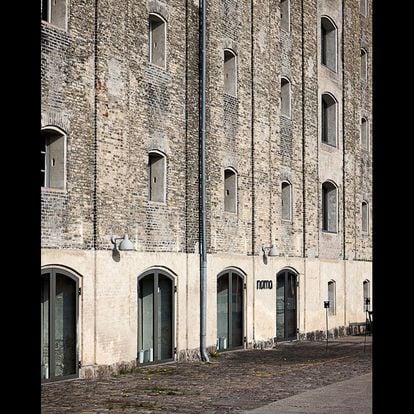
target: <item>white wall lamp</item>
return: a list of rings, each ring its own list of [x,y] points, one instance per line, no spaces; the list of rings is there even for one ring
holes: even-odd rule
[[[127,234],[124,234],[124,237],[120,237],[114,236],[111,237],[111,241],[114,245],[114,250],[119,251],[134,251],[135,249],[133,244],[129,239]],[[117,242],[118,240],[122,240],[119,244],[119,246],[117,246]]]
[[[261,248],[261,253],[263,254],[264,258],[269,257],[274,257],[279,255],[277,248],[273,244],[270,246],[266,246],[262,245]]]

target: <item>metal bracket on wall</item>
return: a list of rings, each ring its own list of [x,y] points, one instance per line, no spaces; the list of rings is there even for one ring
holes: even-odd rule
[[[78,361],[78,368],[81,368],[82,366],[82,365],[81,361]]]
[[[82,293],[82,289],[80,286],[78,290],[78,295],[81,295]]]

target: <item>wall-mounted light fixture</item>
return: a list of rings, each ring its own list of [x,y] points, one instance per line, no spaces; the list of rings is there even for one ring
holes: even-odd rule
[[[268,246],[261,245],[261,251],[264,257],[266,258],[266,256],[271,257],[278,256],[279,254],[276,247],[274,245]]]
[[[114,250],[125,251],[131,251],[135,250],[133,243],[130,241],[127,234],[124,234],[124,237],[120,237],[114,236],[111,237],[111,241],[114,245]],[[117,242],[118,240],[122,240],[119,244],[119,246],[117,246]]]

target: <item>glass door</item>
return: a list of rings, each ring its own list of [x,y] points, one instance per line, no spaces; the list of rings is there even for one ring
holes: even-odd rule
[[[233,272],[229,272],[219,276],[217,282],[217,349],[221,350],[235,348],[243,346],[243,294],[244,284],[241,276]]]
[[[143,276],[139,279],[138,286],[138,296],[139,300],[138,309],[138,363],[149,363],[159,361],[168,360],[173,358],[174,330],[174,290],[172,278],[158,272],[154,272]]]
[[[43,272],[41,276],[41,379],[45,381],[78,376],[77,328],[78,312],[78,280],[68,273],[59,269],[54,269]]]
[[[282,340],[295,339],[297,336],[297,291],[297,277],[294,273],[287,271],[282,271],[277,276],[276,299],[276,333],[277,339]]]

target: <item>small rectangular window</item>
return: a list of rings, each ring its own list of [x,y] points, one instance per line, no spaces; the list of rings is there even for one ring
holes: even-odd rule
[[[290,221],[291,219],[291,186],[288,182],[283,182],[282,185],[282,220],[286,220]]]
[[[41,186],[52,188],[65,189],[65,156],[66,158],[65,150],[65,135],[55,129],[50,128],[42,129],[41,136],[41,145],[40,158]]]
[[[281,0],[280,2],[281,22],[281,29],[284,31],[289,33],[290,29],[290,1],[288,0]]]
[[[329,309],[328,314],[332,316],[336,314],[336,284],[334,281],[330,281],[329,283],[328,281],[328,291]]]
[[[336,32],[336,27],[330,19],[323,17],[321,20],[321,63],[326,66],[331,70],[336,71],[337,47]]]
[[[281,84],[281,113],[283,116],[290,117],[290,112],[291,104],[290,100],[291,98],[290,83],[287,79],[283,78],[282,77]]]
[[[159,202],[165,202],[165,157],[157,153],[151,153],[149,156],[149,200]]]
[[[66,30],[67,20],[67,0],[42,0],[42,19],[54,25],[55,26]]]
[[[165,40],[166,36],[166,22],[159,17],[155,15],[150,15],[150,62],[160,67],[165,68],[166,60],[166,44]]]
[[[360,0],[360,12],[363,16],[367,16],[368,7],[367,0]]]
[[[362,212],[361,210],[362,216],[362,230],[364,233],[368,233],[368,216],[369,218],[368,211],[368,203],[364,201],[362,204]]]
[[[224,210],[228,212],[236,212],[237,201],[236,196],[236,188],[237,184],[236,179],[236,175],[234,171],[227,169],[225,170],[224,189]]]
[[[364,312],[370,310],[370,282],[367,280],[366,279],[363,283],[363,308]]]
[[[225,50],[224,53],[224,93],[234,96],[236,96],[236,86],[237,82],[236,75],[236,57],[234,53],[229,50]]]
[[[335,147],[337,146],[337,140],[336,136],[337,132],[337,103],[330,94],[323,94],[321,106],[322,106],[321,122],[322,138],[322,142]]]
[[[329,182],[325,182],[322,186],[322,230],[325,231],[335,233],[337,232],[337,188],[333,184]]]
[[[368,149],[368,124],[367,119],[363,118],[361,120],[361,132],[360,130],[361,138],[361,145],[363,149]]]
[[[367,79],[367,64],[368,62],[367,57],[367,53],[365,50],[361,49],[361,79],[364,81],[368,80]]]

